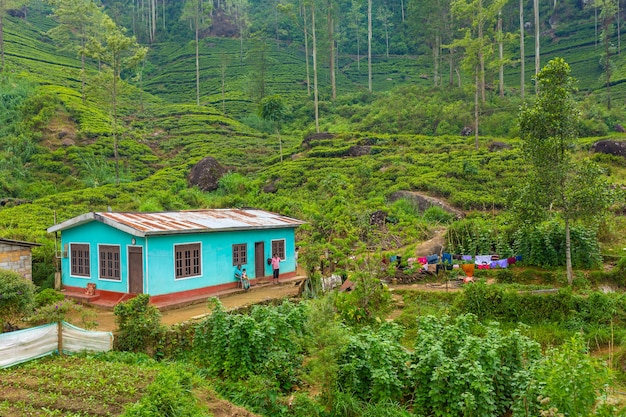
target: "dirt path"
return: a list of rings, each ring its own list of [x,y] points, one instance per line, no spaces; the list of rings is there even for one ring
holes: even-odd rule
[[[284,283],[286,284],[264,286],[260,287],[252,287],[248,292],[232,294],[219,298],[226,309],[230,309],[261,302],[269,299],[273,299],[296,296],[299,288],[292,283]],[[176,309],[169,310],[162,312],[162,318],[161,322],[166,325],[170,325],[197,318],[209,313],[206,302]],[[97,315],[98,326],[93,330],[108,331],[112,331],[116,330],[115,317],[112,311],[108,311],[98,310]]]

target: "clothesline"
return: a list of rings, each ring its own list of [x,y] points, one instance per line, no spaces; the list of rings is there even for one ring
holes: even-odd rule
[[[469,262],[474,261],[474,263],[478,269],[486,269],[505,268],[522,260],[522,255],[500,259],[499,255],[478,255],[474,256],[470,255],[453,255],[449,253],[444,253],[440,256],[435,254],[424,257],[410,258],[406,261],[411,265],[416,262],[420,263],[421,265],[440,264],[454,265],[454,260],[459,260],[465,262]]]

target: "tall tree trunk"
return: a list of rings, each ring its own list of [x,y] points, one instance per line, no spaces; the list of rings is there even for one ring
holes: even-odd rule
[[[387,22],[384,26],[385,31],[386,49],[386,57],[388,60],[389,56],[389,39],[388,28],[388,24]]]
[[[480,90],[481,98],[483,105],[486,101],[485,86],[485,61],[483,49],[484,36],[483,33],[483,23],[479,21],[478,28],[479,50],[480,78]],[[482,8],[483,4],[482,0],[479,0],[478,6],[479,10],[478,15],[481,16],[483,15]]]
[[[310,79],[309,58],[308,35],[308,26],[306,10],[306,5],[302,5],[303,13],[304,38],[305,50],[305,54],[306,74],[307,96],[311,96]]]
[[[200,89],[199,58],[199,14],[200,12],[198,8],[195,19],[195,45],[196,51],[195,49],[196,67],[196,102],[197,106],[200,106]]]
[[[4,37],[3,26],[4,10],[0,10],[0,72],[4,71],[5,64],[4,47]]]
[[[226,114],[225,109],[225,85],[226,69],[227,65],[226,64],[226,59],[224,55],[222,58],[221,77],[222,81],[221,83],[222,103],[222,110],[223,114]]]
[[[607,107],[610,111],[611,107],[611,89],[610,84],[611,74],[610,47],[610,34],[609,32],[612,25],[612,17],[610,17],[605,14],[603,24],[604,39],[605,55],[605,71],[607,94]]]
[[[616,24],[617,32],[617,54],[621,56],[621,9],[620,11],[621,5],[621,0],[617,0],[617,20]]]
[[[359,30],[358,13],[355,13],[355,30],[356,34],[357,54],[357,71],[358,69],[360,74],[360,41]]]
[[[86,82],[85,81],[86,74],[85,69],[85,53],[81,51],[81,91],[82,103],[85,104],[86,102],[85,86]],[[83,47],[81,48],[84,52],[84,42],[82,39],[81,42],[83,42]]]
[[[535,35],[535,76],[540,72],[540,33],[539,10],[539,0],[534,0],[533,6],[534,8]],[[536,82],[535,87],[535,91],[537,95],[538,89],[538,85]]]
[[[313,54],[313,62],[314,84],[314,97],[315,119],[316,132],[319,133],[320,132],[319,125],[319,105],[318,86],[317,63],[317,53],[316,36],[315,13],[315,7],[314,2],[311,7],[312,27]]]
[[[277,0],[275,7],[274,6],[275,12],[275,29],[276,43],[277,51],[280,50],[279,39],[279,15],[278,10],[280,9],[276,6],[278,6],[279,0]]]
[[[503,42],[502,23],[501,10],[499,13],[497,26],[499,41],[498,39],[499,53],[499,94],[501,98],[504,97],[504,73],[503,69],[504,65],[503,63],[504,59],[503,48]]]
[[[570,223],[569,218],[565,215],[565,239],[566,249],[565,247],[566,253],[566,262],[567,280],[569,285],[571,286],[573,282],[572,260],[571,257],[571,246],[570,227]]]
[[[113,73],[113,89],[112,96],[113,118],[113,131],[114,153],[115,166],[116,178],[116,184],[120,185],[119,164],[118,139],[117,112],[117,76],[119,63],[118,63],[116,58],[114,58]]]
[[[402,23],[406,22],[405,21],[405,15],[404,0],[401,0],[401,13]]]
[[[334,101],[336,98],[336,86],[335,67],[335,63],[334,36],[333,10],[333,4],[332,0],[328,1],[328,8],[327,12],[328,22],[329,58],[329,64],[331,87],[331,96]]]
[[[440,34],[435,34],[435,40],[433,48],[433,76],[434,86],[437,87],[439,83],[439,65],[440,59],[439,61],[440,47],[439,48],[440,40]]]
[[[477,70],[475,78],[475,84],[474,117],[475,144],[475,148],[478,152],[479,146],[479,135],[478,131],[479,125],[479,75]]]
[[[283,155],[282,146],[282,142],[280,134],[280,131],[278,127],[276,127],[276,132],[279,144],[280,157],[280,161],[283,162]]]
[[[519,0],[519,38],[520,60],[520,96],[522,97],[522,101],[524,101],[524,88],[526,83],[524,69],[525,60],[524,45],[524,0]]]
[[[372,91],[372,56],[371,52],[372,30],[372,0],[368,0],[368,88],[371,93]]]

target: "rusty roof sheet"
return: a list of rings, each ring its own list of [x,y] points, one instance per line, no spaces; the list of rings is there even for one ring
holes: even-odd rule
[[[183,233],[212,232],[221,231],[272,228],[290,228],[297,227],[305,222],[299,220],[274,213],[255,209],[208,209],[202,210],[150,213],[130,213],[106,212],[88,213],[49,228],[49,232],[61,230],[91,221],[96,220],[138,236]]]

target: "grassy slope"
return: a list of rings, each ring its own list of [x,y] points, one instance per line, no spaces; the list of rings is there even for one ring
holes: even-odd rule
[[[29,77],[46,84],[43,88],[58,95],[66,109],[76,120],[82,147],[56,148],[49,158],[69,168],[78,181],[73,183],[74,190],[40,199],[34,204],[0,210],[0,221],[4,236],[46,241],[45,230],[52,222],[54,209],[62,220],[89,210],[104,210],[108,205],[117,210],[137,210],[143,200],[159,192],[178,194],[187,187],[186,176],[192,164],[207,155],[215,156],[222,164],[243,173],[259,172],[252,176],[251,186],[258,191],[266,182],[279,180],[278,197],[309,202],[325,177],[336,175],[343,176],[360,192],[359,197],[373,208],[391,191],[401,189],[421,190],[448,199],[459,207],[467,209],[486,209],[504,206],[504,192],[515,182],[520,168],[519,156],[515,150],[490,153],[485,148],[490,139],[483,139],[480,152],[473,151],[473,141],[457,137],[429,138],[424,137],[373,135],[372,154],[357,159],[344,157],[350,146],[362,144],[362,134],[346,134],[333,141],[316,143],[310,151],[299,148],[300,137],[285,137],[285,151],[294,159],[275,166],[278,145],[275,140],[221,114],[221,68],[222,50],[227,56],[227,113],[248,114],[254,109],[246,91],[251,68],[239,64],[239,44],[237,40],[212,40],[204,45],[203,65],[211,68],[210,75],[203,80],[203,99],[216,105],[201,107],[183,104],[164,104],[160,98],[146,95],[146,109],[142,112],[137,107],[135,90],[126,108],[128,127],[120,145],[125,183],[117,187],[111,184],[92,189],[80,179],[88,174],[81,164],[81,149],[89,148],[110,159],[112,146],[108,133],[106,112],[89,102],[84,107],[80,101],[78,71],[79,61],[69,53],[60,53],[38,30],[52,26],[50,20],[33,13],[30,24],[11,18],[7,22],[7,54],[10,67],[27,68]],[[194,101],[193,45],[158,44],[154,46],[151,56],[156,65],[144,82],[145,88],[169,101],[182,102]],[[268,90],[295,98],[305,96],[304,63],[301,51],[285,48],[280,51],[268,50]],[[374,70],[376,88],[386,88],[398,80],[415,81],[428,67],[414,63],[424,62],[424,56],[417,61],[393,58],[379,61]],[[581,80],[598,78],[589,64],[595,57],[581,53],[588,44],[590,25],[575,30],[570,35],[544,47],[546,59],[566,46],[568,54],[581,56],[574,64],[589,71]],[[343,64],[339,81],[340,91],[348,91],[346,85],[363,89],[366,67],[363,61],[359,72],[352,62]],[[254,203],[283,210],[287,205],[277,205],[274,199],[261,196]],[[201,203],[197,196],[190,192],[182,199],[190,206]],[[322,86],[327,88],[327,74],[321,71]],[[613,182],[625,183],[620,176],[613,176]],[[615,165],[613,173],[622,172]]]

